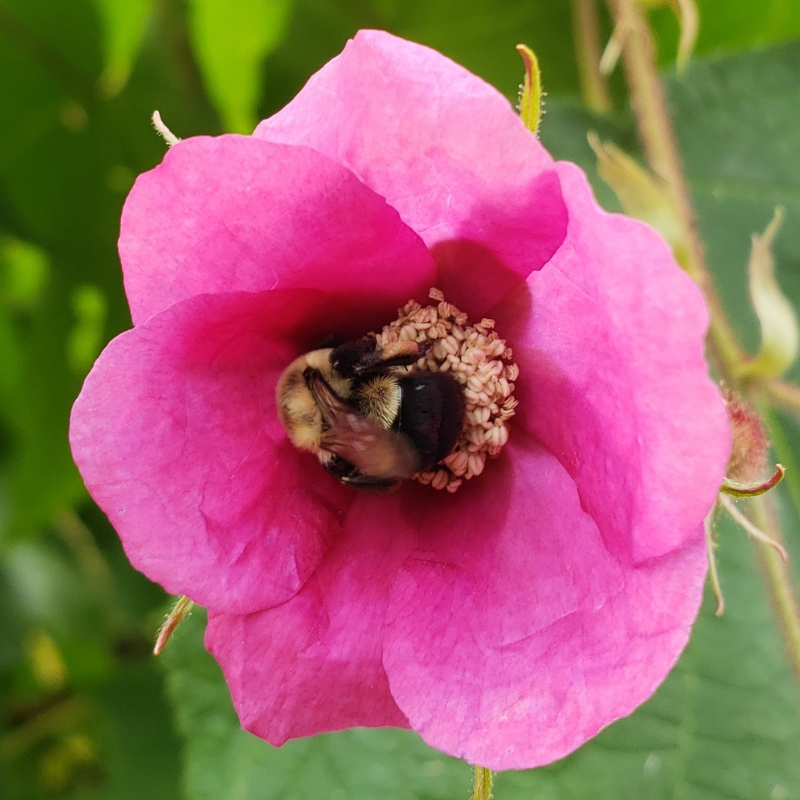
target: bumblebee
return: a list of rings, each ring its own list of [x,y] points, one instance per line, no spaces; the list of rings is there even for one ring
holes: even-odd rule
[[[420,343],[404,341],[379,347],[373,335],[334,347],[317,350],[304,354],[291,363],[278,381],[276,394],[279,417],[292,443],[299,448],[314,453],[325,468],[346,484],[375,491],[389,491],[403,480],[432,467],[452,451],[462,431],[464,419],[464,399],[461,385],[450,374],[430,371],[403,371],[398,368],[412,365],[432,348],[433,342]]]

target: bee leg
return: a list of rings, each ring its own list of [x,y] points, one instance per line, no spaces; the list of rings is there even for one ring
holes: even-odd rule
[[[354,378],[359,365],[367,361],[371,361],[375,354],[377,343],[374,337],[364,337],[364,338],[344,343],[336,347],[331,351],[329,359],[333,370],[346,378]]]
[[[354,371],[357,376],[365,377],[392,367],[409,366],[413,364],[419,359],[424,357],[434,347],[434,341],[430,340],[420,343],[405,340],[388,344],[382,348],[378,348],[373,352],[365,355],[354,367]]]
[[[351,476],[341,478],[342,482],[360,489],[376,493],[387,493],[392,491],[400,485],[400,481],[376,478],[357,472]]]

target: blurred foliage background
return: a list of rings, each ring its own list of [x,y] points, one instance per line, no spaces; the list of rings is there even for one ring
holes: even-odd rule
[[[166,147],[149,123],[155,108],[177,136],[251,130],[257,120],[280,108],[359,27],[380,27],[435,47],[482,76],[515,101],[523,67],[513,46],[524,41],[538,53],[548,98],[540,136],[556,157],[577,161],[588,171],[603,205],[617,210],[615,195],[598,180],[586,135],[590,129],[636,156],[636,136],[619,73],[610,80],[611,104],[605,113],[594,112],[582,99],[571,2],[558,0],[0,0],[0,798],[124,799],[329,798],[467,798],[472,781],[468,767],[427,748],[410,732],[360,730],[295,742],[278,751],[240,731],[216,664],[202,649],[203,612],[193,614],[158,661],[150,655],[154,634],[168,606],[163,592],[132,570],[104,516],[91,504],[70,457],[67,439],[69,409],[89,368],[106,341],[130,325],[115,248],[121,205],[136,175],[158,163]],[[800,697],[762,586],[754,551],[735,525],[722,525],[719,556],[728,611],[718,620],[708,598],[688,651],[654,700],[564,761],[543,770],[501,775],[495,788],[496,798],[729,798],[800,799]],[[754,349],[759,333],[746,295],[746,267],[751,233],[763,230],[778,203],[786,208],[786,221],[775,246],[779,278],[796,304],[800,297],[800,5],[794,0],[698,0],[701,24],[694,58],[680,77],[673,71],[679,28],[671,9],[651,0],[651,15],[685,165],[712,267],[739,334]],[[793,469],[799,431],[794,421],[778,418],[772,434],[777,455],[790,469],[781,497],[790,550],[797,565],[800,470]],[[599,7],[602,37],[612,32],[605,8]]]

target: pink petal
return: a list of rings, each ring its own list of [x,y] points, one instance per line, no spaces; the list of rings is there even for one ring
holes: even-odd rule
[[[409,726],[392,697],[381,660],[384,618],[394,575],[414,544],[401,532],[394,532],[391,520],[398,512],[400,496],[376,497],[361,494],[353,504],[343,524],[345,530],[316,572],[297,595],[278,607],[247,616],[210,613],[205,645],[215,656],[225,673],[239,718],[246,729],[278,746],[288,739],[356,726]]]
[[[488,467],[482,483],[452,506],[429,542],[406,560],[394,586],[386,624],[384,662],[392,694],[412,726],[429,744],[450,754],[497,770],[529,768],[563,757],[613,721],[626,715],[651,695],[673,665],[686,642],[701,599],[706,562],[701,529],[693,531],[690,545],[666,558],[638,567],[627,567],[608,554],[595,523],[581,508],[574,482],[553,457],[517,429],[507,455]]]
[[[567,218],[550,156],[526,129],[506,99],[492,87],[437,52],[379,31],[360,31],[342,53],[324,66],[287,107],[259,125],[254,136],[276,142],[307,145],[351,169],[362,181],[388,200],[407,224],[419,233],[437,258],[441,272],[437,282],[450,301],[478,317],[533,271],[542,268],[564,239]]]
[[[373,307],[387,305],[391,310],[434,282],[435,266],[423,243],[376,194],[358,181],[349,171],[308,148],[283,146],[242,136],[228,135],[215,138],[201,137],[184,140],[169,149],[162,164],[137,179],[123,210],[119,248],[124,272],[126,292],[135,325],[179,300],[203,293],[298,288],[315,288],[369,300]]]
[[[624,216],[608,214],[597,206],[582,172],[571,164],[557,165],[570,211],[570,226],[566,244],[541,272],[530,275],[526,290],[519,290],[495,312],[499,327],[512,343],[521,374],[517,385],[518,423],[552,451],[575,479],[582,505],[597,523],[608,547],[619,557],[639,562],[670,552],[693,536],[712,506],[723,479],[730,446],[730,431],[723,400],[708,375],[702,346],[709,318],[700,290],[676,265],[665,242],[648,226]]]
[[[353,494],[321,469],[314,456],[294,449],[277,419],[274,396],[277,379],[287,364],[310,344],[305,338],[337,325],[349,314],[345,300],[306,290],[194,297],[175,305],[113,340],[96,362],[73,409],[70,434],[73,454],[90,492],[110,518],[133,565],[173,594],[186,594],[199,603],[224,611],[247,613],[280,603],[295,594],[311,575],[340,529]],[[330,307],[339,309],[339,319],[331,315]]]

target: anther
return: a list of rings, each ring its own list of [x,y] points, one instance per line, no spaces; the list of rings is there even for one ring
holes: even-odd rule
[[[513,397],[514,383],[520,374],[511,350],[495,330],[495,321],[486,317],[476,324],[470,324],[466,314],[445,300],[443,292],[433,288],[428,295],[435,304],[424,307],[414,302],[407,303],[399,312],[398,319],[383,328],[376,338],[382,348],[396,341],[434,342],[432,347],[412,369],[449,372],[462,384],[466,404],[465,423],[461,436],[450,455],[432,469],[414,476],[421,483],[454,492],[467,480],[483,473],[486,457],[496,457],[508,440],[508,420],[514,415],[517,402]]]

